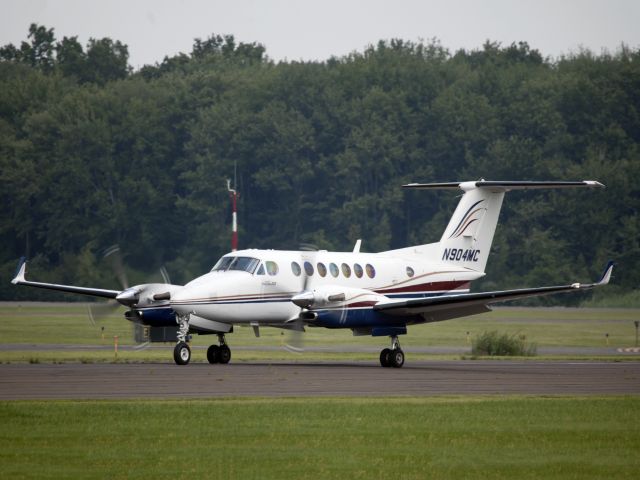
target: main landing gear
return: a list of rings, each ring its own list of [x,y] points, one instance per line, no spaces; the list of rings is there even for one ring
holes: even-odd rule
[[[392,344],[391,349],[387,348],[383,349],[380,354],[380,362],[381,366],[386,367],[400,368],[403,366],[405,359],[404,353],[401,349],[398,337],[394,335],[395,336],[391,336],[391,340]]]
[[[224,334],[218,334],[219,345],[212,345],[208,348],[207,353],[207,358],[209,363],[213,364],[218,363],[225,364],[229,363],[231,357],[231,353],[230,349],[226,343]]]

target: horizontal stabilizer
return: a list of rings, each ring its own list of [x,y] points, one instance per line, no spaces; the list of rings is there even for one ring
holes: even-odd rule
[[[466,191],[475,188],[488,188],[500,191],[538,189],[559,188],[592,187],[605,187],[602,183],[593,180],[577,181],[489,181],[482,180],[478,181],[459,182],[429,183],[425,184],[419,183],[414,183],[403,185],[403,188],[412,189],[461,189]]]

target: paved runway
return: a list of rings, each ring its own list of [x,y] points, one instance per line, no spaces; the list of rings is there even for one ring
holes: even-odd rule
[[[373,362],[323,363],[234,363],[226,365],[193,364],[186,366],[168,364],[0,364],[0,400],[21,399],[205,398],[210,397],[272,396],[277,397],[300,396],[413,396],[459,394],[640,394],[640,362],[607,362],[461,361],[410,362],[401,369],[386,369]]]

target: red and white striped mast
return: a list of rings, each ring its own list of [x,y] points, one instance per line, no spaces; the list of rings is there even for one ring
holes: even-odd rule
[[[231,241],[232,251],[237,251],[238,247],[237,219],[237,200],[238,194],[236,190],[231,188],[231,180],[227,178],[227,186],[232,202],[232,237]]]

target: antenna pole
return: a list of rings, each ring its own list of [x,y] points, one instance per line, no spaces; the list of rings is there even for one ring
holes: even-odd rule
[[[227,178],[227,188],[229,192],[232,203],[232,236],[231,243],[232,251],[237,251],[238,245],[237,220],[237,200],[238,194],[236,190],[231,188],[231,180]]]

